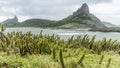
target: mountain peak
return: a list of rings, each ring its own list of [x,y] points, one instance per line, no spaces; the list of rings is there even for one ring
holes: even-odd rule
[[[17,21],[18,21],[18,17],[15,15],[13,19]]]
[[[89,8],[87,4],[88,3],[83,3],[81,7],[77,10],[77,13],[81,14],[82,13],[88,14],[89,12]]]
[[[20,23],[18,21],[18,17],[17,16],[13,16],[15,17],[11,19],[8,19],[2,22],[3,23],[9,25],[15,24],[16,23]]]
[[[67,23],[73,24],[72,27],[77,27],[78,26],[78,27],[87,27],[87,28],[94,28],[97,27],[97,28],[105,27],[103,23],[96,16],[89,12],[89,8],[88,5],[86,3],[82,4],[82,6],[75,12],[73,14],[62,20],[62,22],[66,22],[65,26]],[[74,25],[75,23],[76,25]],[[74,23],[74,24],[73,23]],[[76,23],[77,23],[77,24]],[[69,25],[69,24],[68,25]],[[73,25],[74,25],[74,26]]]

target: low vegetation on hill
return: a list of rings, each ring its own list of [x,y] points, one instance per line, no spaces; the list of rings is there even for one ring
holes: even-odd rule
[[[107,27],[103,28],[93,28],[88,31],[94,31],[107,32],[120,32],[120,27]]]

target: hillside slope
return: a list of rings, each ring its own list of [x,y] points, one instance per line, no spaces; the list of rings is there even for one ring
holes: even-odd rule
[[[107,27],[116,27],[116,25],[112,24],[113,23],[105,22],[104,20],[103,24]]]
[[[30,19],[26,20],[14,26],[21,27],[47,27],[47,24],[54,22],[54,21],[43,19]]]

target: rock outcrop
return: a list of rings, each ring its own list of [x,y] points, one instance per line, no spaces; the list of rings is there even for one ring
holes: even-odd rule
[[[13,16],[15,17],[12,19],[8,19],[2,22],[3,23],[9,25],[11,25],[19,23],[18,20],[17,16]]]
[[[84,3],[81,8],[79,8],[76,12],[76,13],[81,14],[89,14],[89,8],[87,4],[85,3]]]

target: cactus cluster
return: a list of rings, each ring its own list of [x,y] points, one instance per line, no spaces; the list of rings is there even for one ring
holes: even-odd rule
[[[83,36],[79,36],[76,38],[75,39],[73,35],[70,39],[66,40],[59,39],[61,38],[56,35],[44,35],[43,36],[42,31],[38,34],[32,34],[32,32],[23,33],[21,32],[15,32],[7,33],[6,35],[3,33],[4,29],[3,25],[2,28],[2,32],[0,32],[0,51],[6,52],[8,56],[12,54],[17,54],[23,57],[27,55],[34,55],[38,54],[43,55],[52,55],[52,58],[55,60],[59,60],[56,62],[60,63],[62,68],[66,68],[68,66],[66,65],[71,65],[71,68],[78,67],[78,68],[85,67],[84,64],[84,59],[87,57],[85,56],[87,55],[83,54],[80,59],[79,57],[81,49],[86,49],[93,54],[96,54],[101,55],[102,52],[106,52],[111,51],[117,52],[120,51],[120,43],[116,40],[108,39],[104,38],[100,41],[95,41],[95,37],[94,35],[91,39],[88,35]],[[64,62],[64,58],[72,57],[75,56],[79,58],[79,60],[74,63],[69,64]],[[103,54],[99,62],[99,65],[101,65],[103,61],[104,57],[104,55]],[[110,67],[111,59],[111,57],[108,61],[108,64],[106,66],[107,68]],[[66,53],[68,54],[65,54]]]

